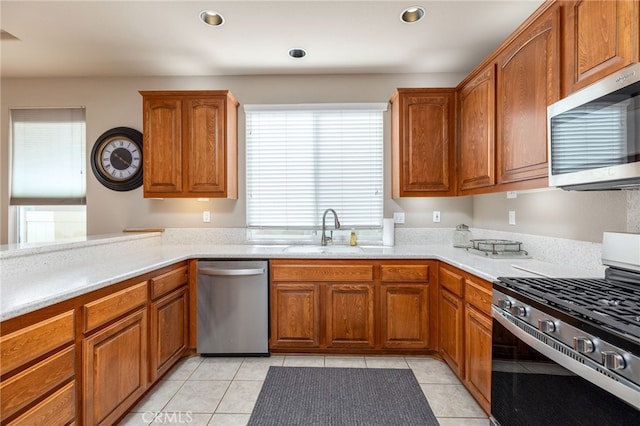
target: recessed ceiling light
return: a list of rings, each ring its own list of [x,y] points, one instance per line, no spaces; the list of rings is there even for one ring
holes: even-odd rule
[[[402,12],[401,16],[401,20],[406,23],[412,23],[416,22],[420,20],[424,17],[425,13],[424,8],[418,6],[414,6],[406,9]]]
[[[304,49],[300,48],[293,48],[288,51],[289,56],[290,56],[293,58],[303,58],[307,53]]]
[[[201,21],[208,25],[213,26],[221,26],[224,22],[224,17],[217,12],[210,10],[201,11],[199,16]]]

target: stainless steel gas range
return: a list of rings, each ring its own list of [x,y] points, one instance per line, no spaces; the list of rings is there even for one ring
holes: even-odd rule
[[[520,425],[640,425],[640,234],[605,233],[603,244],[603,264],[608,266],[604,278],[572,278],[500,277],[493,284],[492,378],[491,409],[492,422],[503,426]]]

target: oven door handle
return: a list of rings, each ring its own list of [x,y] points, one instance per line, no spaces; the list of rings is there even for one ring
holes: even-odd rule
[[[532,326],[505,312],[492,305],[492,318],[519,339],[548,358],[565,368],[613,394],[640,410],[640,401],[638,394],[640,387],[621,377],[617,380],[599,372],[606,369],[583,355],[545,335]],[[577,359],[570,357],[551,346],[562,347],[564,351],[572,353]],[[539,336],[552,344],[548,344],[533,336]]]

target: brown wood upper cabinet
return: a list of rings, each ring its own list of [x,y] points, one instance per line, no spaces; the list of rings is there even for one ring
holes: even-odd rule
[[[455,195],[454,150],[455,136],[455,89],[397,89],[391,99],[392,123],[392,197],[431,196],[448,196]]]
[[[559,11],[558,7],[551,7],[512,41],[497,59],[497,143],[496,160],[498,184],[504,184],[548,177],[547,135],[547,106],[558,100],[559,94]],[[534,186],[547,186],[546,179]]]
[[[640,60],[640,5],[637,0],[620,0],[616,1],[606,0],[579,0],[562,2],[564,21],[564,44],[563,95],[565,96],[631,64]]]
[[[144,197],[206,197],[237,198],[237,101],[229,91],[140,91],[143,98],[143,137]]]
[[[493,186],[495,182],[495,78],[495,65],[491,63],[465,82],[459,87],[459,131],[457,163],[459,190],[462,195],[470,192]]]

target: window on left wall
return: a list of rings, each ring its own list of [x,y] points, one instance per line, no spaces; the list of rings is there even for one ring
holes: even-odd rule
[[[15,239],[19,244],[43,243],[82,238],[86,236],[86,137],[85,108],[30,108],[10,109],[11,171],[10,196],[10,205],[13,210]]]

